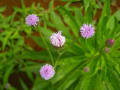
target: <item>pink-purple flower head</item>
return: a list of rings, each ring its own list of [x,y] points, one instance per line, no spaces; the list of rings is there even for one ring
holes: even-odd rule
[[[51,44],[55,47],[62,47],[64,45],[65,41],[66,41],[64,36],[61,35],[61,31],[60,31],[56,33],[53,33],[51,37],[50,36]]]
[[[32,15],[28,15],[26,18],[26,24],[29,26],[36,26],[39,21],[39,17],[38,17],[34,14],[30,14]]]
[[[45,79],[45,80],[49,80],[50,79],[55,75],[55,71],[53,66],[48,64],[47,64],[43,66],[42,66],[40,70],[40,73],[41,77]]]
[[[83,24],[83,25],[80,29],[80,33],[82,37],[87,39],[93,36],[95,32],[95,31],[94,27],[90,24]]]

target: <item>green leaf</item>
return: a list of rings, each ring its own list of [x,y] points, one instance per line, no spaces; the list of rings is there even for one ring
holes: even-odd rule
[[[83,0],[84,4],[85,12],[86,12],[90,4],[90,0]]]
[[[46,50],[37,52],[33,51],[25,51],[21,54],[23,55],[20,55],[21,60],[22,59],[26,59],[39,60],[49,60],[49,57],[47,56],[49,56],[47,52],[45,51]]]
[[[107,21],[110,16],[110,0],[105,0],[104,3],[104,7],[102,13],[102,14],[98,23],[96,30],[96,34],[97,44],[101,46],[99,47],[103,46],[101,44],[101,42],[104,42],[101,40],[104,40],[103,36],[104,32],[108,33],[104,30],[106,30],[106,27],[105,29]]]
[[[32,73],[27,70],[26,69],[26,73],[30,80],[33,81],[34,81],[34,78]]]
[[[67,90],[76,80],[80,77],[81,73],[79,69],[80,68],[76,69],[75,71],[71,72],[71,74],[68,74],[70,75],[66,77],[64,81],[65,82],[62,82],[58,88],[58,90]]]
[[[0,7],[0,13],[4,12],[6,8],[7,7]]]
[[[80,27],[77,23],[75,19],[71,14],[71,13],[64,8],[63,7],[59,7],[59,9],[58,9],[61,15],[63,15],[65,23],[69,25],[69,26],[72,30],[75,36],[78,37],[79,35],[79,31]]]
[[[120,10],[119,10],[117,11],[116,11],[114,15],[117,19],[118,20],[120,21]]]
[[[111,16],[107,23],[106,28],[106,29],[113,30],[115,26],[115,20],[113,16]]]
[[[3,79],[4,87],[8,82],[8,80],[10,75],[13,71],[15,65],[13,64],[11,64],[11,65],[7,70],[5,73],[4,77],[3,75]]]
[[[54,90],[50,87],[52,87],[51,83],[48,81],[46,81],[40,78],[40,76],[37,76],[34,82],[34,84],[32,88],[32,90]]]
[[[27,86],[22,79],[19,79],[20,82],[23,89],[25,90],[29,90]]]
[[[43,65],[41,64],[34,64],[36,65],[32,64],[33,65],[27,65],[20,69],[23,71],[27,71],[31,73],[32,72],[38,72],[39,71],[41,66]],[[32,76],[28,76],[30,77]],[[32,79],[33,78],[31,78],[31,79]]]
[[[66,29],[66,27],[58,14],[57,14],[53,11],[51,11],[50,14],[50,18],[52,22],[52,25],[54,25],[54,27],[58,30],[64,31],[62,33],[66,35],[64,36],[69,36],[70,39],[71,36],[69,31],[67,27]]]
[[[50,4],[49,2],[49,9],[52,9],[54,5],[54,0],[51,0]]]
[[[120,74],[116,73],[116,71],[114,69],[110,68],[109,69],[107,74],[108,76],[109,81],[111,84],[113,88],[114,86],[114,90],[118,90],[119,87],[120,89]],[[110,74],[109,75],[109,73],[110,73]]]
[[[81,26],[83,23],[83,17],[81,8],[74,8],[75,15],[75,19],[78,25]]]
[[[4,39],[3,38],[3,43],[2,47],[3,51],[8,43],[8,41],[12,33],[13,32],[8,31],[10,32],[5,32],[6,35]]]
[[[32,36],[32,38],[40,47],[44,48],[44,43],[43,45],[42,40],[40,36],[39,37],[37,36]]]
[[[81,61],[77,62],[76,61],[74,58],[65,58],[67,59],[62,59],[57,63],[56,64],[57,68],[56,66],[56,73],[55,77],[51,80],[53,84],[57,83],[58,82],[64,78],[68,75],[71,74],[69,73],[73,71],[71,70],[73,70],[79,65]],[[68,63],[68,61],[69,61],[69,62]],[[65,70],[64,71],[64,69],[65,69]]]

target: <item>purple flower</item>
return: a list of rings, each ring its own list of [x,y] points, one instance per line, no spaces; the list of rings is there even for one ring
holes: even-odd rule
[[[107,42],[107,46],[111,46],[109,47],[113,46],[114,42],[114,40],[112,39],[108,39]]]
[[[83,24],[83,25],[80,29],[81,36],[84,38],[88,38],[87,39],[93,36],[95,32],[94,27],[90,24]]]
[[[29,26],[36,26],[39,20],[39,18],[34,14],[30,14],[32,15],[28,15],[26,18],[26,24]]]
[[[45,79],[45,80],[49,80],[50,79],[54,76],[55,72],[54,68],[52,68],[54,67],[48,64],[47,64],[45,65],[42,67],[41,66],[40,73],[41,77]]]
[[[58,47],[62,47],[64,45],[65,41],[65,37],[61,35],[61,31],[57,32],[59,33],[53,33],[51,37],[50,36],[51,43],[53,46]]]

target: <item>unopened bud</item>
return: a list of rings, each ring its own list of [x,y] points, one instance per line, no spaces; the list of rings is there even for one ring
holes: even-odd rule
[[[107,46],[111,46],[109,47],[113,46],[114,42],[114,40],[112,39],[108,39],[107,42]]]
[[[90,72],[89,67],[84,67],[84,72],[89,72],[89,70]]]

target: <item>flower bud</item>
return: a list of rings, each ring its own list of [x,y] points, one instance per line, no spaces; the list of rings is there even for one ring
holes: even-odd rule
[[[110,48],[107,47],[103,50],[107,53],[110,52]]]
[[[114,43],[114,40],[112,39],[108,39],[107,42],[107,46],[112,47]]]
[[[89,67],[84,67],[84,72],[89,72],[89,70],[90,72]]]

